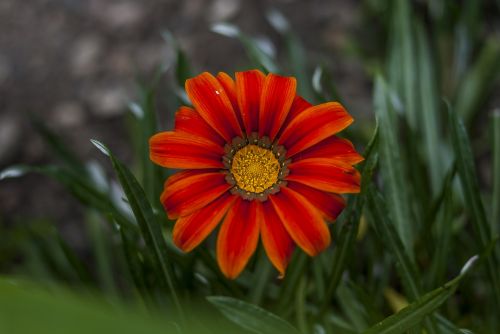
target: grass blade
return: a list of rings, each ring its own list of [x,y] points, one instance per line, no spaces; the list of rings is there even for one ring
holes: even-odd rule
[[[423,136],[422,138],[427,156],[427,160],[429,164],[428,169],[430,174],[431,186],[434,195],[436,195],[439,189],[443,175],[443,162],[442,164],[439,136],[440,123],[439,114],[439,103],[437,94],[438,90],[438,85],[436,81],[436,71],[427,36],[424,28],[420,22],[417,26],[418,65],[419,75],[419,97],[421,109],[422,126]]]
[[[426,316],[430,314],[440,306],[454,293],[463,277],[470,268],[470,267],[478,258],[476,255],[467,262],[462,270],[460,275],[438,288],[426,294],[399,312],[385,319],[371,328],[364,332],[364,334],[397,334],[402,333],[410,329],[422,321]]]
[[[151,205],[148,201],[144,191],[133,175],[123,163],[116,159],[108,149],[101,143],[95,140],[90,140],[93,144],[108,155],[129,202],[130,206],[133,211],[138,223],[145,242],[152,256],[155,260],[155,264],[158,271],[162,275],[171,295],[174,306],[182,322],[183,316],[183,312],[176,291],[174,284],[174,277],[169,264],[167,253],[167,247],[162,233],[160,224],[156,220]]]
[[[465,199],[465,205],[472,221],[475,232],[475,237],[480,248],[486,248],[488,244],[492,241],[490,226],[487,221],[486,215],[480,195],[480,189],[478,184],[473,155],[471,149],[469,139],[464,125],[460,120],[457,113],[449,109],[449,122],[451,126],[451,135],[457,163],[457,168],[460,178]],[[487,258],[487,269],[497,306],[500,306],[500,281],[498,273],[498,260],[494,251],[491,256]]]
[[[362,211],[366,198],[367,185],[370,184],[374,170],[377,164],[378,156],[374,151],[379,137],[378,125],[365,151],[364,156],[366,160],[362,171],[361,194],[351,197],[343,213],[337,222],[339,224],[345,221],[342,225],[342,229],[332,256],[333,265],[328,279],[329,283],[319,313],[321,316],[326,311],[328,306],[334,295],[346,265],[348,257],[358,234],[358,229]]]
[[[499,234],[500,232],[498,225],[498,222],[500,222],[500,159],[500,108],[494,111],[492,116],[493,120],[493,183],[492,206],[492,215],[491,219],[492,225],[492,230],[493,234]]]
[[[206,299],[217,308],[226,317],[233,322],[246,329],[254,333],[267,334],[285,333],[290,334],[300,334],[300,332],[290,324],[281,318],[257,306],[233,298],[221,296],[211,296]]]
[[[396,122],[394,111],[390,103],[387,87],[381,76],[377,76],[375,83],[375,94],[374,98],[376,118],[380,128],[380,158],[381,172],[388,196],[388,202],[389,212],[401,240],[407,252],[412,255],[413,232],[411,228],[413,220],[410,213],[410,201],[409,194],[407,190],[408,186],[407,178],[405,176],[405,168],[400,150],[400,145]]]
[[[500,62],[497,60],[500,59],[500,43],[496,40],[491,40],[485,43],[479,55],[477,60],[461,81],[461,84],[456,93],[455,105],[456,113],[464,119],[464,123],[468,125],[471,121],[485,99],[492,91],[493,85],[500,73]]]

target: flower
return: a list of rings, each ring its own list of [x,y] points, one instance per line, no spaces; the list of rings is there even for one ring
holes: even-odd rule
[[[183,169],[166,180],[161,201],[170,219],[177,219],[173,231],[173,240],[180,249],[188,252],[197,246],[223,221],[217,237],[216,254],[220,269],[230,279],[239,275],[256,249],[260,237],[268,257],[283,277],[295,244],[309,255],[314,256],[327,248],[331,240],[327,222],[334,221],[346,204],[340,193],[357,193],[360,189],[360,175],[353,165],[363,160],[350,141],[334,136],[354,121],[339,102],[329,102],[313,106],[296,93],[296,78],[271,74],[265,75],[257,70],[236,73],[235,80],[225,73],[220,73],[215,77],[207,72],[186,81],[186,92],[194,107],[181,107],[175,114],[175,130],[156,134],[150,140],[150,159],[163,167]]]

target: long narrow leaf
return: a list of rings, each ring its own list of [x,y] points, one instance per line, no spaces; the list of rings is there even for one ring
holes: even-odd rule
[[[299,334],[299,331],[290,324],[281,318],[259,307],[234,298],[219,296],[211,296],[206,299],[224,314],[228,319],[242,327],[254,333],[267,334],[285,333],[288,334]]]
[[[335,249],[332,257],[333,265],[328,279],[329,283],[320,310],[320,314],[324,313],[333,297],[343,272],[347,263],[348,256],[353,247],[357,234],[362,211],[366,198],[368,186],[370,184],[374,170],[377,164],[378,156],[375,151],[379,137],[378,124],[373,135],[365,151],[364,156],[366,160],[362,170],[361,193],[351,198],[337,224],[346,221],[342,225],[342,229]]]
[[[95,140],[91,140],[93,144],[108,155],[118,177],[139,225],[144,239],[152,256],[155,260],[157,269],[162,275],[172,297],[173,303],[180,318],[183,319],[183,313],[174,284],[174,278],[170,268],[167,253],[167,247],[160,226],[156,221],[152,208],[142,188],[133,175],[124,164],[114,157],[107,147]]]
[[[478,183],[474,162],[474,158],[472,153],[468,136],[464,126],[455,112],[449,109],[449,120],[451,128],[451,134],[457,163],[457,167],[461,182],[465,201],[466,208],[471,218],[473,226],[475,230],[475,235],[478,245],[481,249],[486,247],[492,241],[490,226],[487,221],[486,215],[480,195],[480,189]],[[497,306],[500,306],[500,281],[498,271],[498,261],[495,252],[491,256],[487,258],[487,268]]]
[[[380,129],[380,158],[381,172],[388,195],[388,206],[393,222],[407,252],[412,253],[412,221],[410,211],[410,200],[408,190],[408,182],[405,176],[405,168],[400,150],[400,145],[394,111],[390,102],[387,87],[382,77],[377,76],[375,83],[375,110],[376,116]]]
[[[491,218],[492,226],[492,232],[496,234],[500,233],[500,229],[498,225],[500,221],[500,110],[498,109],[494,111],[493,116],[493,183],[492,206],[492,214]]]
[[[387,318],[366,331],[363,334],[396,334],[403,333],[416,325],[424,319],[428,315],[434,311],[446,301],[456,290],[460,282],[475,260],[477,260],[477,255],[468,261],[462,270],[460,275],[438,288],[426,294],[399,312]]]

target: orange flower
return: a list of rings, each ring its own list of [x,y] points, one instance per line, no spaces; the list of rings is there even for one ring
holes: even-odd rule
[[[223,220],[217,239],[217,259],[222,272],[229,278],[235,278],[241,273],[257,246],[259,237],[271,262],[283,277],[295,244],[312,257],[330,245],[330,234],[326,222],[335,220],[346,204],[339,193],[357,193],[360,189],[360,175],[353,165],[363,160],[348,140],[334,136],[353,122],[352,118],[339,103],[331,102],[313,106],[296,94],[296,78],[261,73],[257,70],[236,73],[236,81],[223,72],[214,77],[207,72],[186,81],[186,92],[195,108],[181,107],[175,115],[175,131],[157,133],[150,140],[150,156],[152,161],[164,167],[186,169],[167,179],[161,201],[170,219],[177,219],[173,232],[174,243],[187,253],[200,244],[216,227]]]

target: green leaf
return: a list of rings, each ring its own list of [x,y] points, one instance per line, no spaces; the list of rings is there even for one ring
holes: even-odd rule
[[[225,316],[231,321],[248,330],[255,333],[266,334],[286,333],[289,334],[300,334],[300,332],[290,324],[281,318],[257,306],[230,297],[218,296],[211,296],[206,299],[217,308]]]
[[[217,23],[211,26],[211,30],[214,32],[230,38],[237,38],[243,45],[248,56],[253,63],[264,71],[268,72],[279,73],[280,71],[278,66],[275,62],[272,55],[268,52],[267,53],[259,43],[257,39],[250,37],[242,32],[240,30],[237,26],[227,23]]]
[[[500,233],[500,229],[497,222],[500,222],[500,172],[500,108],[494,111],[492,116],[493,120],[493,183],[492,206],[492,214],[491,219],[492,227],[492,231],[495,235]]]
[[[364,155],[366,160],[362,170],[361,187],[361,194],[353,196],[349,199],[347,206],[342,214],[338,219],[336,224],[341,224],[342,228],[332,257],[332,262],[331,271],[328,278],[329,283],[320,309],[320,314],[324,313],[332,300],[345,268],[347,264],[348,257],[352,250],[358,233],[359,223],[366,198],[368,186],[372,181],[372,176],[378,161],[378,154],[374,151],[378,141],[379,133],[377,125],[370,141],[365,150]]]
[[[412,228],[413,221],[410,209],[410,199],[408,191],[408,181],[405,175],[405,167],[400,147],[398,128],[394,111],[390,102],[388,89],[382,77],[378,75],[375,80],[375,94],[374,98],[376,118],[380,128],[380,142],[379,147],[381,172],[388,197],[388,206],[390,215],[406,251],[410,254],[412,254],[413,233]]]
[[[496,40],[490,40],[485,43],[481,50],[477,60],[461,81],[461,84],[456,93],[455,107],[457,114],[461,116],[464,120],[465,124],[469,124],[472,119],[486,98],[492,91],[494,84],[500,73],[500,62],[497,60],[500,59],[500,43]]]
[[[22,176],[27,173],[40,173],[50,177],[56,180],[62,184],[79,200],[84,204],[95,209],[104,214],[112,213],[118,223],[125,228],[135,230],[136,226],[131,223],[115,205],[107,194],[103,192],[88,180],[73,172],[64,168],[52,165],[42,166],[37,166],[16,165],[7,168],[0,172],[0,180],[7,178],[18,177]]]
[[[396,334],[403,333],[421,322],[425,317],[433,312],[440,306],[454,293],[465,274],[469,271],[471,267],[478,258],[478,256],[474,256],[464,265],[459,276],[448,282],[442,286],[426,294],[397,313],[387,318],[364,332],[366,334]]]
[[[408,123],[413,130],[417,129],[418,125],[418,115],[419,111],[416,104],[417,100],[416,91],[417,93],[417,83],[415,51],[416,50],[414,38],[412,9],[410,1],[406,0],[394,1],[393,5],[392,40],[390,51],[390,56],[393,61],[392,67],[389,74],[391,88],[398,90],[399,96],[401,96],[403,101],[403,107]]]
[[[421,295],[422,289],[418,272],[415,264],[412,259],[407,253],[398,234],[386,214],[387,208],[381,195],[375,191],[374,185],[370,186],[368,198],[368,205],[373,222],[372,226],[382,240],[383,243],[389,248],[396,259],[398,272],[402,280],[406,292],[412,301],[418,299]],[[426,328],[431,333],[437,333],[436,326],[433,319],[426,319]]]
[[[158,272],[162,277],[171,294],[173,303],[179,316],[183,319],[183,313],[176,291],[174,284],[174,277],[170,267],[167,252],[167,247],[162,232],[160,224],[156,221],[152,208],[142,188],[133,175],[123,163],[116,159],[106,146],[95,140],[91,140],[92,143],[109,157],[120,182],[127,197],[128,201],[140,228],[142,236],[152,256],[155,260],[155,265]]]
[[[418,21],[417,30],[418,61],[419,83],[419,94],[421,118],[422,139],[427,157],[428,167],[433,195],[437,195],[443,176],[443,160],[442,162],[440,135],[439,103],[437,95],[439,91],[436,75],[436,66],[435,66],[425,29],[422,24]]]
[[[458,170],[465,199],[465,205],[471,219],[475,232],[475,236],[479,249],[486,248],[492,240],[490,226],[487,221],[486,215],[481,198],[474,162],[474,157],[472,153],[470,144],[466,129],[456,113],[450,107],[449,112],[449,123],[451,127],[451,134]],[[498,272],[498,260],[494,252],[487,260],[487,268],[497,306],[500,306],[500,280]]]

